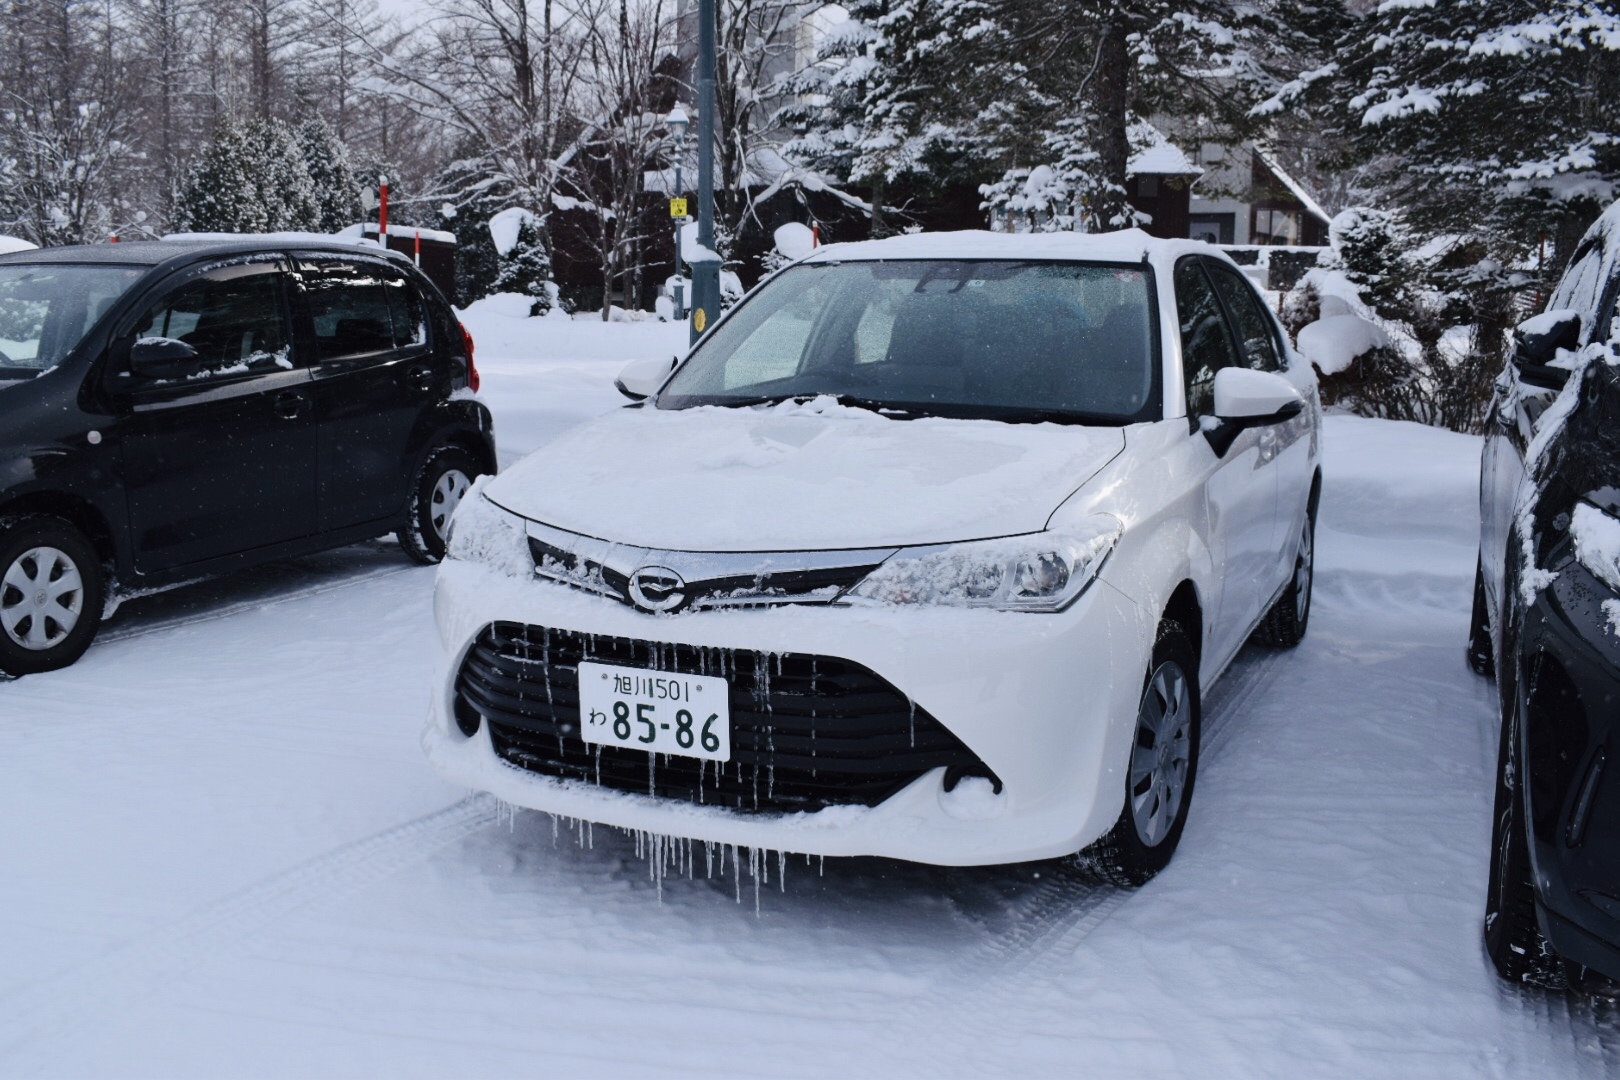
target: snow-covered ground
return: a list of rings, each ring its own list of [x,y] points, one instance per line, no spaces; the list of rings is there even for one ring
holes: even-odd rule
[[[1183,846],[1169,871],[1138,893],[1086,889],[1053,865],[964,872],[869,860],[786,865],[767,862],[768,883],[732,866],[654,881],[631,839],[468,798],[433,775],[417,747],[427,692],[432,571],[409,566],[390,542],[363,545],[128,604],[75,668],[0,685],[0,1076],[648,1076],[1599,1077],[1620,1073],[1620,1011],[1511,989],[1495,981],[1478,945],[1495,740],[1491,689],[1462,663],[1474,550],[1477,440],[1414,426],[1335,417],[1329,423],[1315,610],[1307,640],[1294,652],[1247,651],[1207,703],[1206,757]],[[618,399],[610,381],[624,360],[680,348],[677,326],[512,320],[480,310],[469,318],[506,462]]]

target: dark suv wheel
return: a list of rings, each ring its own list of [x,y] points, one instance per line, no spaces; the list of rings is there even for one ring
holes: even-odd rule
[[[0,671],[17,676],[53,670],[74,663],[88,647],[99,626],[105,595],[101,560],[88,540],[68,522],[51,516],[33,515],[0,521]]]

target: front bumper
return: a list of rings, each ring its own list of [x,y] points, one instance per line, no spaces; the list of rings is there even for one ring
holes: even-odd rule
[[[839,856],[876,855],[947,865],[1009,863],[1071,854],[1102,835],[1116,821],[1124,801],[1126,764],[1154,626],[1138,607],[1103,581],[1095,582],[1070,609],[1054,615],[955,609],[805,606],[697,611],[674,616],[651,615],[562,585],[515,577],[474,562],[450,559],[440,565],[434,609],[442,647],[424,748],[435,768],[454,781],[493,794],[511,804],[617,827],[697,840],[797,853]],[[495,754],[486,726],[468,738],[453,716],[454,679],[469,648],[483,629],[497,620],[592,634],[708,647],[843,657],[865,666],[901,690],[965,744],[1004,784],[999,796],[967,798],[943,791],[943,769],[931,770],[876,806],[834,806],[811,813],[747,813],[601,788],[588,782],[559,780],[513,766]]]

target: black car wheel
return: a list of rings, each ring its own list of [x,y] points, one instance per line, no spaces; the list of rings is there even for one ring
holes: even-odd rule
[[[1291,580],[1261,622],[1259,635],[1264,644],[1291,649],[1303,639],[1308,623],[1314,577],[1314,517],[1307,512],[1302,530]]]
[[[1518,750],[1518,738],[1523,712],[1522,696],[1514,678],[1502,690],[1503,708],[1493,823],[1492,853],[1483,932],[1486,951],[1500,976],[1505,980],[1559,990],[1568,987],[1564,965],[1542,934],[1537,921],[1528,845],[1520,786],[1523,778],[1522,763]]]
[[[403,548],[412,559],[425,564],[437,564],[444,556],[450,517],[473,481],[482,472],[470,454],[458,447],[446,447],[431,453],[420,469],[412,490],[412,498],[406,522],[399,535]]]
[[[1477,559],[1473,599],[1473,604],[1469,635],[1465,655],[1471,669],[1481,676],[1493,677],[1495,672],[1493,649],[1488,617],[1488,609],[1483,580],[1482,562]]]
[[[1101,883],[1130,887],[1144,885],[1168,864],[1178,844],[1186,822],[1196,776],[1200,730],[1200,715],[1196,655],[1189,639],[1176,622],[1166,621],[1160,625],[1139,706],[1121,815],[1110,831],[1075,857],[1081,873]]]
[[[105,587],[102,564],[91,544],[75,527],[55,517],[34,515],[0,523],[0,670],[14,677],[68,667],[84,653],[98,629],[104,603]]]

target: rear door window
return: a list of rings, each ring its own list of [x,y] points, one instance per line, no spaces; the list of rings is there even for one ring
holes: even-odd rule
[[[367,357],[427,343],[425,320],[420,300],[404,276],[390,268],[364,260],[322,261],[307,263],[303,273],[306,302],[313,329],[316,361],[322,362]]]

